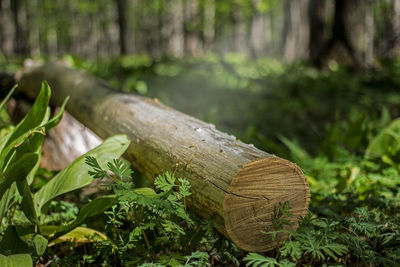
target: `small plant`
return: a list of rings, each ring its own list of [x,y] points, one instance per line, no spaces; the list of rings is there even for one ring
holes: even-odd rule
[[[203,239],[205,235],[206,226],[197,225],[187,212],[185,199],[191,195],[189,182],[185,179],[176,177],[171,173],[167,172],[157,177],[154,182],[155,190],[148,188],[135,188],[131,177],[132,173],[127,163],[120,160],[114,160],[107,164],[107,169],[101,168],[94,157],[87,157],[85,162],[93,168],[89,172],[94,178],[107,177],[116,182],[109,185],[118,199],[118,203],[113,206],[110,211],[106,211],[106,232],[110,239],[95,243],[97,261],[123,265],[160,266],[206,266],[210,256],[207,252],[196,250],[199,244],[207,245],[207,241]]]

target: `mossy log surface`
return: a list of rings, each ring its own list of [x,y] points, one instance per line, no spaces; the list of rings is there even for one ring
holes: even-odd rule
[[[204,122],[167,107],[156,100],[134,95],[117,92],[105,82],[78,70],[73,70],[57,64],[46,64],[41,66],[27,67],[18,72],[16,77],[21,91],[34,99],[42,81],[46,79],[52,88],[52,103],[59,106],[66,96],[71,96],[67,109],[72,115],[102,138],[121,133],[128,134],[131,144],[125,156],[141,172],[152,182],[157,175],[169,170],[179,177],[185,177],[190,181],[193,193],[188,202],[198,213],[206,218],[214,218],[217,229],[241,248],[248,251],[266,251],[275,248],[286,236],[280,235],[274,240],[263,231],[272,231],[274,212],[279,203],[289,202],[293,216],[288,219],[293,223],[290,228],[296,228],[299,217],[305,215],[308,209],[310,196],[308,184],[302,172],[295,164],[260,150],[251,145],[244,144],[232,136],[216,130],[215,126]]]

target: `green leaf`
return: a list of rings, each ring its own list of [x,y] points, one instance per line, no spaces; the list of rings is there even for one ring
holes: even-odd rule
[[[37,255],[42,256],[45,251],[47,247],[48,243],[48,240],[44,237],[40,235],[36,235],[33,240],[33,244],[36,251]]]
[[[42,87],[39,94],[34,103],[30,111],[24,118],[16,127],[12,135],[8,141],[10,143],[30,130],[34,129],[39,126],[43,124],[46,117],[47,109],[50,98],[51,93],[50,88],[47,82],[43,82]]]
[[[17,186],[19,192],[22,197],[21,207],[25,215],[28,219],[30,221],[35,224],[38,224],[39,222],[37,218],[37,215],[33,199],[33,195],[30,190],[27,180],[28,179],[23,179],[22,181],[18,181],[16,182]]]
[[[134,192],[141,195],[149,196],[150,197],[155,196],[157,195],[155,191],[151,188],[145,187],[141,188],[136,188],[135,187]]]
[[[400,119],[396,119],[389,125],[380,132],[376,137],[372,139],[367,148],[365,154],[366,157],[380,157],[385,154],[394,154],[400,151]]]
[[[4,146],[4,148],[0,153],[0,174],[4,172],[4,166],[7,166],[8,161],[16,147],[20,146],[30,135],[36,134],[42,132],[43,136],[45,133],[39,128],[47,122],[48,118],[48,105],[50,98],[51,93],[50,88],[46,82],[42,82],[42,87],[38,96],[30,111],[24,118],[16,127]],[[32,152],[38,149],[34,147],[29,151]],[[35,142],[36,146],[39,142]]]
[[[0,266],[5,267],[31,267],[33,266],[33,262],[30,255],[28,254],[18,254],[7,256],[0,254]]]
[[[32,249],[24,242],[23,242],[19,236],[15,226],[11,225],[9,226],[8,226],[0,243],[0,253],[4,255],[9,255],[23,253],[31,253]]]
[[[78,214],[76,219],[70,224],[65,226],[64,225],[60,226],[53,238],[54,239],[61,236],[79,226],[87,219],[91,217],[97,216],[101,214],[110,207],[118,202],[117,198],[114,196],[104,196],[95,199],[83,206],[80,210]]]
[[[102,168],[110,161],[115,158],[120,157],[127,148],[130,142],[125,135],[116,135],[106,140],[100,145],[77,159],[54,177],[37,192],[34,197],[35,202],[38,204],[38,210],[41,211],[45,204],[59,195],[81,188],[91,183],[93,179],[88,173],[91,167],[84,163],[87,156],[91,156],[96,158]]]
[[[41,152],[41,147],[42,147],[45,135],[48,131],[54,127],[61,121],[65,106],[68,101],[69,97],[67,97],[61,107],[58,113],[50,120],[41,126],[40,130],[34,131],[32,135],[29,135],[22,145],[21,145],[16,149],[17,153],[17,159],[21,155],[27,153],[34,152],[38,153],[40,158]],[[28,184],[32,183],[35,175],[39,167],[40,160],[38,160],[37,164],[29,174],[27,178]]]
[[[0,151],[3,151],[3,149],[7,142],[9,138],[12,134],[15,127],[13,126],[9,126],[0,129]]]
[[[24,180],[29,173],[35,165],[38,159],[38,155],[35,153],[29,153],[27,154],[26,154],[20,159],[9,167],[7,171],[0,180],[0,196],[3,196],[6,191],[6,190],[10,188],[13,182],[20,181]]]
[[[16,150],[20,147],[21,147],[24,142],[29,141],[29,137],[32,135],[36,134],[38,130],[30,130],[25,133],[9,143],[9,138],[7,141],[6,146],[5,144],[0,154],[0,174],[4,174],[4,173],[7,169],[7,168],[12,162],[12,160],[19,160],[16,156],[17,151]],[[23,153],[18,153],[19,157],[23,155]],[[30,151],[32,150],[34,149],[30,149]]]
[[[6,190],[4,194],[1,196],[0,205],[0,222],[2,222],[7,210],[8,210],[10,205],[10,201],[14,195],[16,191],[16,185],[14,184],[12,184],[10,188]]]
[[[68,97],[64,102],[58,113],[50,120],[43,125],[40,125],[37,129],[31,130],[31,134],[26,136],[25,140],[21,141],[23,143],[15,148],[17,153],[16,156],[17,160],[21,156],[27,153],[35,152],[36,153],[41,154],[41,149],[44,139],[45,135],[48,131],[59,123],[62,118],[63,112],[68,99]],[[29,174],[27,178],[28,184],[31,184],[34,178],[36,172],[39,167],[39,159],[37,164]]]
[[[107,236],[100,232],[96,230],[84,227],[76,227],[76,228],[69,232],[51,241],[49,245],[50,246],[61,243],[66,242],[73,242],[77,244],[88,243],[97,241],[102,240],[108,240]]]

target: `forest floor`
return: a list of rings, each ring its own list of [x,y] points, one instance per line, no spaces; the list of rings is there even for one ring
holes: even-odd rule
[[[116,88],[154,98],[185,113],[216,125],[218,129],[235,135],[246,143],[251,143],[261,149],[296,162],[304,171],[311,188],[311,201],[310,210],[297,232],[290,232],[290,239],[279,248],[266,254],[246,254],[242,251],[230,250],[224,245],[213,247],[208,253],[186,258],[188,251],[178,249],[174,251],[152,251],[155,264],[171,264],[175,261],[188,264],[197,262],[219,264],[245,264],[256,266],[313,266],[325,264],[333,266],[347,265],[372,266],[395,266],[400,260],[400,119],[400,60],[382,61],[379,68],[357,73],[332,63],[325,70],[317,70],[303,63],[284,64],[271,59],[252,60],[239,55],[232,54],[224,57],[211,56],[196,58],[151,60],[148,56],[126,57],[93,61],[82,60],[68,55],[64,58],[72,67],[83,69],[109,82]],[[93,252],[91,261],[111,260]],[[19,67],[18,61],[15,65],[7,64],[8,71],[12,72]],[[118,254],[112,261],[123,262],[124,257]],[[204,247],[198,247],[193,253],[205,253]],[[75,260],[83,262],[82,257],[78,255]],[[150,260],[143,256],[142,263]]]

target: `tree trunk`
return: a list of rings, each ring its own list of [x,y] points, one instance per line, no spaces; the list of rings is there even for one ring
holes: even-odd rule
[[[393,12],[392,21],[392,32],[391,41],[389,45],[389,51],[390,49],[389,56],[392,57],[398,57],[400,54],[400,1],[393,0],[392,5]]]
[[[305,58],[307,56],[309,39],[309,31],[308,10],[309,5],[308,4],[309,0],[286,0],[285,5],[285,20],[283,34],[283,56],[284,60],[289,61],[297,60]]]
[[[118,18],[119,36],[119,43],[120,55],[123,55],[127,53],[126,38],[127,25],[126,12],[126,8],[127,8],[126,4],[126,0],[116,0]]]
[[[327,25],[326,20],[326,0],[310,0],[309,7],[309,16],[310,32],[309,51],[310,59],[313,64],[317,66],[321,66],[320,57],[325,44],[326,39],[326,34],[327,30],[326,29]]]
[[[365,31],[364,46],[365,50],[364,57],[364,66],[366,67],[370,67],[374,65],[374,40],[375,30],[373,8],[372,9],[373,0],[367,0],[366,4],[365,17],[364,24],[365,22]]]
[[[161,33],[163,37],[163,51],[168,55],[178,57],[183,56],[184,52],[184,6],[182,0],[173,0],[175,1],[163,3],[166,5],[164,11],[162,15],[162,28]]]
[[[204,7],[204,17],[203,30],[204,46],[204,50],[208,52],[212,51],[214,47],[215,37],[215,12],[216,14],[215,6],[215,2],[212,0],[208,1],[207,1],[205,6]]]
[[[248,45],[247,40],[248,40],[246,32],[246,25],[244,20],[245,20],[242,8],[238,5],[234,5],[233,10],[232,16],[233,20],[233,31],[234,37],[233,35],[234,45],[234,51],[240,53],[245,54],[248,52],[247,49]]]
[[[27,41],[28,39],[26,35],[27,35],[25,30],[24,30],[22,25],[24,24],[21,8],[22,8],[22,2],[19,0],[12,0],[11,3],[11,9],[13,17],[15,35],[14,38],[15,43],[14,44],[14,51],[16,54],[27,55],[29,54],[29,49]]]
[[[6,39],[4,36],[5,36],[5,32],[3,22],[4,19],[3,18],[5,14],[3,5],[2,0],[0,0],[0,53],[3,55],[7,62],[7,55],[5,51],[4,46]]]
[[[258,9],[258,7],[261,3],[261,0],[252,0],[252,7],[253,15],[251,19],[250,34],[250,43],[251,53],[254,58],[257,58],[262,55],[266,54],[265,52],[270,50],[269,44],[270,34],[270,25],[268,25],[269,21],[266,12],[261,13]]]
[[[198,10],[199,12],[199,4],[198,0],[184,0],[184,15],[185,35],[184,39],[185,45],[185,50],[187,54],[193,55],[197,55],[202,52],[202,48],[200,38],[200,24]]]
[[[323,52],[321,56],[324,63],[331,59],[335,60],[340,64],[347,64],[357,68],[359,68],[365,65],[366,53],[366,40],[367,36],[366,19],[368,13],[372,7],[371,3],[367,0],[354,0],[350,1],[344,0],[335,0],[335,8],[334,23],[331,37],[329,42]]]
[[[157,175],[167,171],[173,172],[177,177],[185,177],[190,181],[192,188],[192,195],[188,202],[198,213],[206,218],[215,218],[216,227],[241,248],[250,251],[266,251],[275,247],[286,237],[283,233],[274,240],[262,231],[272,231],[273,213],[278,204],[288,201],[294,216],[287,219],[292,222],[291,229],[296,228],[299,217],[306,214],[309,203],[309,188],[305,178],[300,169],[294,164],[245,144],[239,141],[234,137],[216,130],[214,125],[208,124],[167,107],[154,100],[132,95],[115,92],[104,82],[84,73],[57,65],[50,64],[37,67],[25,68],[17,75],[21,90],[31,97],[35,96],[42,80],[47,80],[53,89],[52,103],[59,105],[68,94],[71,98],[67,107],[70,113],[91,129],[102,138],[119,133],[126,133],[132,142],[125,156],[141,172],[152,182]]]

